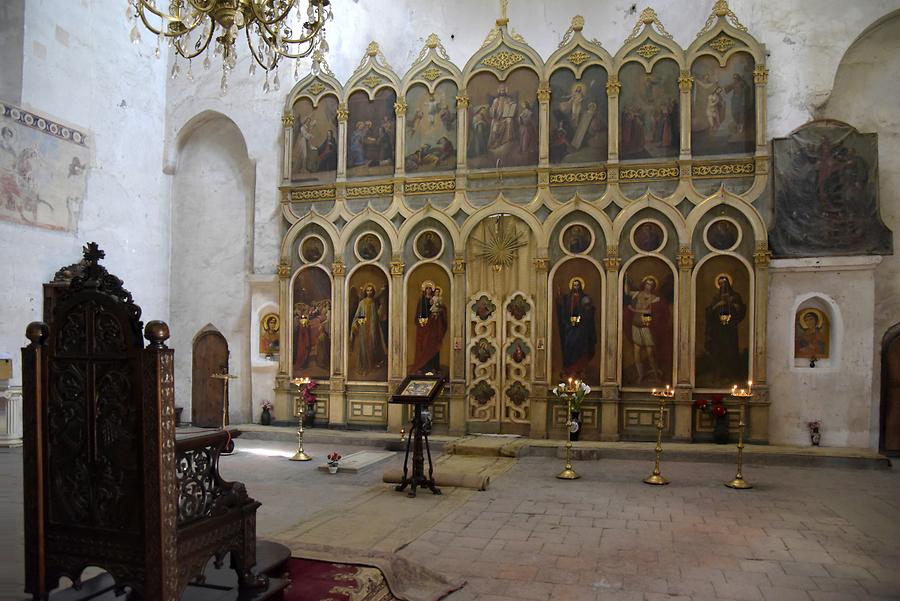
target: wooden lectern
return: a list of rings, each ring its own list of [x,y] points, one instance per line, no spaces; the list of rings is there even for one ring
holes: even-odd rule
[[[427,487],[435,494],[442,494],[435,484],[433,473],[433,466],[428,439],[430,428],[430,419],[426,421],[423,415],[423,407],[432,403],[443,388],[445,381],[441,375],[425,374],[427,375],[408,375],[400,385],[390,399],[390,403],[414,405],[414,413],[408,438],[403,470],[403,476],[399,484],[395,487],[395,491],[402,491],[410,485],[409,497],[415,497],[417,486]],[[408,469],[410,446],[413,450],[412,473],[410,477]],[[429,465],[428,477],[424,472],[424,453],[428,454]]]

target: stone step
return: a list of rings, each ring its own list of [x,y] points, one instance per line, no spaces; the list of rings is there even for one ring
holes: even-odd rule
[[[379,464],[389,460],[398,454],[392,451],[360,451],[342,457],[339,462],[338,473],[349,473],[353,474],[362,472],[370,469]],[[319,471],[329,471],[327,463],[317,467]]]

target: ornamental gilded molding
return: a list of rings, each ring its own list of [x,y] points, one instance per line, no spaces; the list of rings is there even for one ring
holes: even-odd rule
[[[415,195],[446,192],[453,192],[456,188],[456,182],[455,178],[448,178],[446,179],[420,181],[408,181],[404,183],[404,193],[407,195]]]
[[[395,101],[394,106],[395,112],[397,116],[403,116],[406,114],[408,105],[406,101],[402,98]]]
[[[342,260],[338,259],[332,263],[331,271],[333,276],[337,277],[341,277],[346,275],[346,267]]]
[[[402,276],[405,270],[405,263],[399,260],[395,260],[390,262],[390,272],[391,276],[397,277]]]
[[[314,96],[317,96],[325,90],[326,86],[322,82],[315,80],[304,90]]]
[[[466,263],[465,259],[459,258],[454,258],[452,266],[452,273],[457,274],[464,274],[466,271]]]
[[[371,73],[365,78],[362,81],[368,88],[373,89],[384,81],[383,77],[375,73]]]
[[[427,80],[432,82],[442,75],[445,72],[435,66],[431,66],[422,72],[422,76]]]
[[[277,267],[277,273],[280,279],[286,279],[290,277],[291,269],[290,263],[281,262]]]
[[[768,247],[768,244],[766,240],[762,240],[756,242],[756,248],[754,254],[754,261],[756,265],[762,268],[766,268],[769,266],[772,256],[772,254]]]
[[[651,43],[647,43],[639,47],[636,51],[637,54],[648,60],[654,56],[662,50],[659,47]]]
[[[336,196],[336,190],[334,185],[314,188],[299,188],[290,190],[288,197],[289,201],[294,202],[334,200]]]
[[[355,198],[367,196],[388,196],[393,195],[394,187],[392,183],[385,184],[366,185],[356,186],[347,186],[346,193],[348,198]]]
[[[635,40],[639,37],[645,28],[650,28],[652,32],[654,24],[660,35],[668,39],[673,39],[673,37],[664,27],[660,21],[654,9],[647,7],[642,12],[639,20],[635,25],[630,35],[626,38],[625,43],[626,44]]]
[[[487,66],[492,67],[500,71],[504,71],[524,60],[525,60],[525,56],[519,53],[503,49],[483,59],[482,63]]]
[[[284,128],[289,129],[293,127],[294,121],[293,113],[285,112],[282,117],[282,123]]]
[[[349,115],[349,111],[346,103],[341,103],[338,107],[336,114],[337,121],[340,123],[346,123],[348,119]]]
[[[729,24],[736,29],[743,32],[747,32],[747,28],[740,22],[735,14],[728,5],[727,0],[717,0],[713,8],[712,12],[709,16],[704,26],[696,37],[699,37],[711,30],[719,20],[724,19]]]
[[[692,76],[690,71],[681,71],[680,75],[678,79],[679,89],[683,92],[690,92],[692,88],[694,80],[694,77]]]
[[[601,170],[580,171],[568,172],[551,173],[549,177],[549,183],[552,185],[575,185],[593,183],[603,183],[607,181],[607,171]]]
[[[455,99],[456,99],[458,109],[459,108],[468,108],[470,101],[469,95],[457,95]]]
[[[549,264],[549,258],[543,257],[537,257],[533,259],[533,263],[535,268],[538,272],[544,272],[548,270]]]
[[[754,83],[763,85],[767,84],[768,79],[769,71],[764,65],[756,65],[753,71]]]
[[[579,66],[590,58],[589,54],[579,48],[574,51],[567,56],[568,61],[575,65],[575,66]]]
[[[684,245],[679,247],[677,254],[677,263],[680,271],[689,271],[693,269],[694,263],[694,255],[690,246],[688,245]]]
[[[537,91],[537,97],[540,103],[548,103],[550,99],[551,93],[550,87],[546,84],[542,84]]]
[[[743,161],[720,163],[696,163],[691,166],[691,176],[697,178],[707,178],[754,175],[756,171],[753,159]]]
[[[604,264],[607,271],[614,272],[619,270],[621,264],[621,260],[618,255],[618,249],[614,247],[608,247],[606,256],[604,259]]]
[[[606,89],[608,97],[614,97],[618,96],[621,90],[621,83],[616,76],[610,76],[606,84]]]
[[[619,177],[619,181],[645,180],[654,179],[670,179],[679,178],[680,169],[675,165],[674,167],[649,167],[627,168],[620,168]]]
[[[709,46],[723,55],[735,45],[735,40],[725,34],[721,34],[713,40],[709,42]]]

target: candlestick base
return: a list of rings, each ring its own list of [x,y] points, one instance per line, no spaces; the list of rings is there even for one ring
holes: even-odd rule
[[[732,480],[725,483],[725,487],[726,486],[733,489],[750,489],[754,487],[749,483],[741,477],[737,477]]]
[[[312,460],[312,457],[305,453],[302,449],[298,449],[298,451],[289,459],[292,461],[308,461]]]
[[[652,474],[642,481],[647,484],[656,485],[666,485],[670,482],[659,474]]]
[[[564,479],[571,480],[580,478],[580,475],[575,472],[569,465],[563,471],[559,473],[556,477],[560,479]]]

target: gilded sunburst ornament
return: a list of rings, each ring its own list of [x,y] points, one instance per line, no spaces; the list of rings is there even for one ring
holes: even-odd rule
[[[525,247],[527,243],[524,239],[523,235],[516,230],[515,226],[509,227],[506,221],[502,216],[498,216],[494,225],[490,232],[486,241],[474,240],[479,248],[475,254],[478,258],[488,263],[496,272],[505,267],[511,267],[517,258],[519,248]]]

